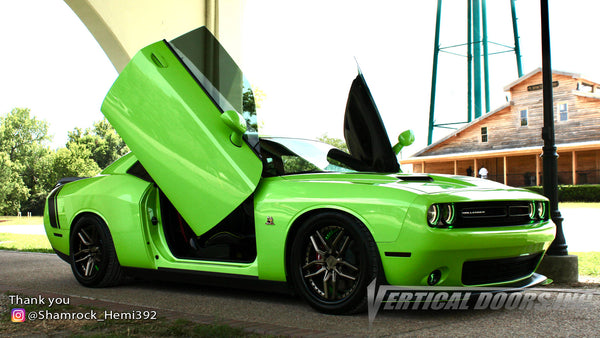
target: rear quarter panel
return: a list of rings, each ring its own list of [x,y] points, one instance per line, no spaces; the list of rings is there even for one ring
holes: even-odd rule
[[[57,197],[56,207],[60,229],[50,227],[48,213],[48,203],[46,203],[44,221],[47,234],[53,248],[69,256],[69,241],[71,229],[79,217],[87,213],[95,214],[102,218],[106,224],[111,234],[119,261],[122,266],[143,267],[153,268],[153,260],[148,248],[143,222],[146,218],[146,214],[141,206],[141,202],[151,183],[127,174],[116,174],[112,175],[102,175],[69,183],[63,186]]]

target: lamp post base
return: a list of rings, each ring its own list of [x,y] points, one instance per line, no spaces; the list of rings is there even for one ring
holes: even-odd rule
[[[546,276],[554,281],[558,283],[574,283],[578,282],[578,257],[575,255],[563,255],[559,256],[551,255],[545,255],[536,272]]]

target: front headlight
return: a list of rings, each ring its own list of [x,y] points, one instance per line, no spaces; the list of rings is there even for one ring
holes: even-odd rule
[[[536,205],[536,203],[534,202],[530,202],[529,205],[529,218],[532,220],[534,220],[537,214]]]
[[[441,206],[442,210],[441,214],[442,222],[446,225],[451,225],[454,221],[455,216],[454,207],[452,204],[444,204]]]
[[[440,204],[432,204],[429,208],[427,212],[427,221],[429,226],[434,227],[445,226],[449,226],[453,224],[455,219],[455,212],[454,205],[449,203],[444,203]]]
[[[540,220],[544,220],[546,216],[546,203],[542,201],[539,201],[535,204],[537,204],[537,216]]]
[[[429,208],[427,212],[427,220],[429,225],[435,227],[437,224],[439,220],[439,214],[440,216],[439,207],[437,204],[432,204]]]

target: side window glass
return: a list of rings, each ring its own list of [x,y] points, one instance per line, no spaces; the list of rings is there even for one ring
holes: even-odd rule
[[[248,132],[258,132],[258,129],[256,113],[256,100],[252,89],[249,83],[244,76],[243,87],[243,116],[246,121],[247,129]]]
[[[284,170],[284,174],[297,173],[307,172],[314,171],[320,171],[316,166],[304,159],[298,156],[292,155],[283,155],[281,157],[283,162]]]

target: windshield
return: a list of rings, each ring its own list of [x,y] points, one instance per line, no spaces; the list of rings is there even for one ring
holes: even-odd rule
[[[264,176],[275,176],[293,174],[319,172],[354,172],[352,160],[346,160],[351,156],[328,144],[316,141],[302,139],[288,138],[261,138],[260,143],[260,150],[263,161],[264,169]]]
[[[250,85],[244,76],[241,70],[219,42],[206,27],[201,27],[172,40],[168,44],[183,63],[191,74],[222,112],[228,110],[235,110],[246,118],[248,131],[257,131],[255,99]]]

